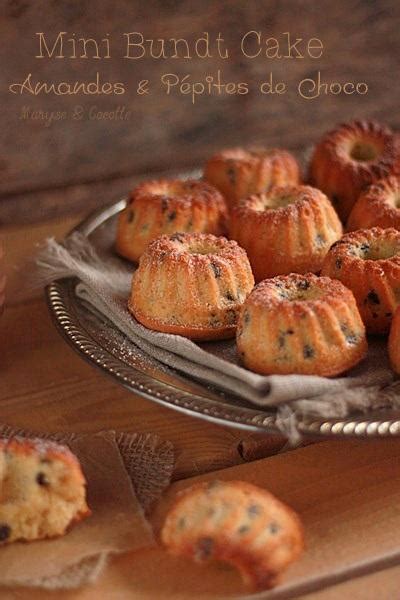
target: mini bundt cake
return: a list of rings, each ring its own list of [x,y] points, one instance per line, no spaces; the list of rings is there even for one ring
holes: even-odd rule
[[[221,191],[231,208],[239,200],[252,194],[267,191],[273,186],[296,185],[300,183],[300,169],[295,157],[285,150],[275,149],[252,149],[235,148],[222,151],[209,159],[205,167],[204,178]]]
[[[199,563],[205,563],[215,560],[230,563],[239,570],[244,581],[253,589],[268,589],[276,585],[283,570],[301,554],[304,545],[302,525],[295,512],[267,491],[244,481],[213,481],[193,485],[179,494],[167,515],[161,533],[162,542],[171,554],[189,557]]]
[[[220,192],[215,188],[205,182],[197,180],[171,180],[163,179],[144,182],[135,188],[131,194],[125,209],[120,213],[117,232],[116,247],[118,253],[128,259],[137,262],[150,242],[163,234],[172,234],[176,232],[199,232],[210,233],[218,236],[225,233],[227,211],[225,202]]]
[[[85,479],[77,458],[65,447],[55,443],[36,439],[25,439],[16,437],[9,439],[0,439],[0,544],[21,540],[29,541],[63,535],[72,523],[79,521],[90,514],[86,501]]]
[[[390,362],[393,369],[396,373],[400,375],[400,305],[396,310],[393,317],[390,328],[388,343],[388,350]]]
[[[348,230],[365,229],[371,228],[377,226],[384,228],[394,227],[395,229],[400,230],[400,177],[392,176],[381,180],[367,188],[360,196],[354,206],[350,215],[347,226]]]
[[[377,227],[371,229],[355,231],[347,234],[332,246],[325,259],[322,270],[322,274],[342,281],[354,294],[363,320],[366,326],[367,332],[380,334],[388,332],[395,308],[400,302],[400,232],[393,228],[383,229]]]
[[[375,122],[361,121],[353,121],[339,126],[325,135],[315,148],[310,165],[310,183],[319,188],[328,195],[343,222],[346,222],[353,206],[360,194],[367,186],[388,175],[400,173],[400,137],[393,134],[390,129]]]
[[[286,186],[273,188],[268,192],[251,196],[239,202],[232,210],[229,229],[230,237],[236,240],[247,252],[256,281],[281,274],[315,272],[321,269],[324,258],[330,247],[342,234],[342,227],[338,217],[326,196],[320,191],[309,186]]]
[[[139,266],[133,277],[131,298],[129,304],[129,309],[137,320],[147,327],[154,330],[182,335],[197,340],[208,340],[231,337],[235,335],[238,313],[241,306],[254,284],[254,279],[248,259],[244,250],[233,241],[207,234],[176,233],[171,236],[163,236],[152,242],[140,259]]]
[[[262,281],[253,290],[243,305],[239,319],[237,331],[237,346],[240,357],[246,367],[261,374],[301,374],[327,376],[333,376],[344,372],[354,366],[365,356],[367,349],[365,330],[352,292],[339,282],[312,274],[292,274]]]

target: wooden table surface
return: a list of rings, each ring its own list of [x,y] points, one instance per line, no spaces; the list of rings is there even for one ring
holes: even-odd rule
[[[240,477],[264,484],[299,511],[309,533],[308,547],[303,559],[287,573],[281,592],[274,592],[271,598],[303,598],[307,600],[327,600],[350,597],[355,600],[390,599],[400,597],[400,545],[396,548],[400,519],[398,504],[400,489],[400,440],[360,441],[325,441],[277,454],[286,444],[281,436],[261,436],[204,422],[152,403],[126,391],[86,363],[66,345],[53,326],[41,290],[34,287],[31,277],[33,260],[38,242],[50,235],[60,238],[82,217],[76,216],[29,226],[7,227],[1,233],[1,241],[5,248],[5,266],[8,278],[6,309],[0,320],[0,423],[42,431],[70,431],[85,432],[109,429],[155,433],[173,443],[177,455],[173,488],[187,484],[187,479],[195,476],[212,477],[215,470],[223,470],[217,476]],[[78,592],[56,592],[59,598],[97,599],[102,598],[161,598],[154,585],[155,578],[162,587],[164,598],[211,597],[209,591],[202,589],[205,580],[213,581],[214,591],[219,594],[238,592],[238,582],[232,573],[210,570],[209,577],[199,576],[197,566],[186,565],[187,585],[179,575],[179,568],[158,548],[138,556],[126,555],[114,559],[96,584]],[[19,589],[0,591],[0,598],[55,598],[56,594]],[[303,581],[312,582],[308,590]],[[341,526],[336,526],[335,514]]]

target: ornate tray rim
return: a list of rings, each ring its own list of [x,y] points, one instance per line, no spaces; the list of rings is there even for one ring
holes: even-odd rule
[[[276,433],[281,432],[277,425],[274,412],[245,406],[229,405],[207,397],[190,393],[156,379],[119,359],[104,348],[85,331],[81,328],[76,309],[76,298],[73,292],[75,281],[71,278],[57,280],[48,285],[45,291],[48,306],[54,322],[58,330],[71,347],[90,363],[131,391],[145,398],[176,410],[211,422],[255,432]],[[400,436],[400,418],[385,419],[382,410],[382,420],[364,418],[359,421],[355,418],[322,420],[307,420],[299,423],[298,428],[300,433],[309,437],[362,437],[367,438]],[[87,236],[120,211],[125,203],[125,197],[93,212],[72,230]]]

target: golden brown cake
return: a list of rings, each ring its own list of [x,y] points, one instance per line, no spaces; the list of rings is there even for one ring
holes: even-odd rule
[[[400,375],[400,305],[396,310],[393,317],[390,328],[388,343],[388,350],[390,362],[393,369],[396,373]]]
[[[353,206],[360,194],[367,186],[388,175],[400,173],[400,136],[395,136],[389,128],[378,123],[366,121],[355,121],[340,125],[325,135],[315,148],[310,165],[310,182],[328,195],[343,222],[346,222]]]
[[[0,439],[0,544],[21,540],[29,541],[63,535],[71,524],[91,514],[86,502],[85,480],[77,458],[65,447],[55,443],[36,439],[25,439],[16,437],[9,439]]]
[[[221,235],[225,233],[227,211],[225,202],[220,192],[209,184],[198,180],[172,180],[162,179],[143,183],[136,187],[131,194],[126,207],[120,214],[118,224],[116,244],[117,252],[124,257],[137,262],[150,242],[163,234],[172,234],[176,232],[201,232]]]
[[[400,177],[390,176],[377,182],[368,187],[359,197],[354,206],[350,215],[347,226],[348,230],[367,229],[376,226],[387,228],[393,227],[400,231]]]
[[[364,327],[352,292],[338,281],[310,274],[305,275],[292,274],[262,281],[253,290],[242,307],[237,330],[237,345],[240,357],[246,367],[261,374],[301,374],[327,376],[333,376],[344,372],[357,364],[366,355],[367,345]]]
[[[395,309],[400,302],[400,233],[393,228],[383,229],[377,227],[370,229],[357,231],[346,234],[342,239],[332,246],[325,259],[321,274],[338,279],[352,291],[356,299],[362,317],[368,333],[387,333]]]
[[[151,243],[141,258],[138,269],[134,274],[129,309],[138,321],[147,327],[154,330],[182,335],[194,339],[208,340],[231,337],[235,335],[238,311],[254,284],[254,280],[249,262],[245,252],[236,242],[208,234],[186,234],[178,233],[171,236],[163,236]]]
[[[225,150],[211,157],[205,166],[204,177],[208,181],[222,192],[230,207],[234,206],[239,200],[252,194],[267,191],[273,186],[290,185],[297,185],[300,181],[300,169],[295,157],[285,150],[275,149],[252,149],[234,148]]]
[[[315,272],[321,269],[323,260],[330,247],[342,234],[342,227],[338,217],[326,196],[320,191],[309,186],[286,186],[273,188],[268,192],[251,196],[239,202],[231,212],[229,231],[230,237],[236,240],[247,252],[256,281],[281,274]]]
[[[300,555],[303,549],[303,529],[299,519],[293,511],[267,491],[244,481],[215,481],[196,484],[180,493],[168,513],[161,534],[162,542],[171,554],[191,558],[200,564],[215,560],[230,563],[238,569],[246,583],[253,589],[268,589],[276,585],[283,570]]]

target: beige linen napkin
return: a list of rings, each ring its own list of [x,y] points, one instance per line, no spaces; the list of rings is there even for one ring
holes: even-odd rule
[[[64,537],[27,543],[20,542],[0,547],[0,586],[24,586],[57,589],[75,588],[95,580],[101,572],[111,554],[142,549],[154,545],[152,529],[146,519],[144,510],[159,497],[169,483],[173,465],[172,445],[168,442],[161,442],[156,436],[137,434],[102,432],[97,434],[45,435],[40,436],[67,444],[80,460],[87,482],[88,503],[92,512],[91,516],[72,527]],[[31,432],[13,430],[7,427],[0,427],[0,438],[15,434],[32,437]]]
[[[130,291],[132,270],[116,259],[106,259],[99,257],[87,238],[78,233],[73,233],[62,246],[53,240],[48,240],[46,246],[39,256],[38,261],[43,281],[48,282],[58,278],[75,276],[80,280],[76,288],[77,296],[108,319],[145,353],[164,364],[202,381],[219,387],[258,405],[271,407],[306,399],[311,401],[302,408],[310,413],[326,415],[325,403],[331,405],[332,396],[344,398],[344,394],[351,390],[349,403],[351,407],[366,408],[386,401],[380,393],[380,388],[391,383],[394,377],[389,365],[384,340],[371,340],[368,358],[344,377],[332,378],[302,375],[281,375],[261,376],[246,369],[239,363],[234,340],[198,344],[180,336],[151,331],[137,322],[127,310],[127,301]],[[345,398],[341,404],[342,415],[347,409]],[[370,391],[367,403],[363,401],[367,387]],[[312,398],[319,401],[311,403]]]

